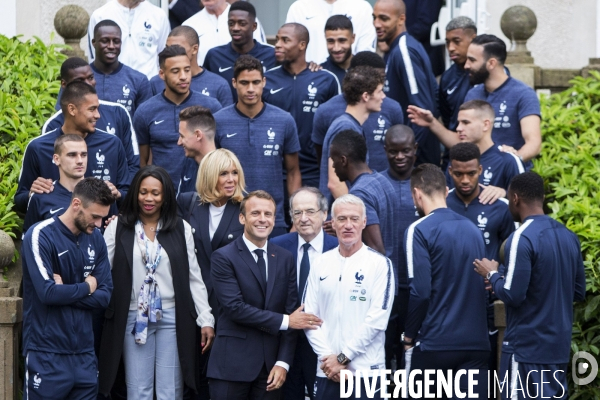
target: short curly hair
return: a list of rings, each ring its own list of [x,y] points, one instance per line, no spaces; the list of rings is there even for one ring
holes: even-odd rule
[[[238,80],[237,79],[243,71],[249,71],[256,70],[260,72],[261,78],[264,77],[264,72],[262,63],[257,59],[249,55],[241,55],[236,61],[234,65],[234,79]]]
[[[534,172],[530,171],[514,176],[509,185],[509,191],[518,195],[520,199],[527,203],[543,203],[544,197],[544,182],[541,176]]]
[[[355,105],[359,103],[363,94],[364,93],[373,94],[379,85],[383,85],[385,81],[384,76],[375,68],[367,66],[359,66],[349,70],[343,80],[342,90],[344,98],[348,105]]]

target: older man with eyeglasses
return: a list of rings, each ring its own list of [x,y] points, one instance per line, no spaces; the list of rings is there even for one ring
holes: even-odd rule
[[[328,207],[327,198],[315,187],[302,187],[292,194],[289,201],[290,205],[290,212],[295,230],[296,231],[273,238],[269,241],[286,249],[292,253],[296,260],[298,279],[299,307],[302,297],[311,266],[321,254],[336,247],[339,243],[336,238],[327,234],[323,230],[323,224],[327,217]],[[311,399],[313,398],[313,385],[315,381],[317,357],[313,351],[304,334],[299,334],[294,361],[284,385],[284,399],[289,400],[297,399],[305,400],[305,387]]]

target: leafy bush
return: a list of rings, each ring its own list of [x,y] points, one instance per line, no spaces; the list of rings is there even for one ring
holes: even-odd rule
[[[534,161],[534,170],[543,177],[546,185],[546,204],[552,217],[561,222],[578,235],[581,244],[587,280],[587,292],[585,302],[576,304],[575,309],[572,342],[572,352],[586,351],[598,359],[600,354],[600,188],[599,180],[600,176],[600,74],[593,72],[590,78],[577,77],[571,81],[573,87],[562,93],[546,98],[542,98],[542,130],[543,142],[541,155]],[[600,399],[600,378],[585,386],[577,386],[573,384],[570,370],[569,377],[571,399]]]
[[[0,108],[0,179],[0,228],[13,237],[21,230],[22,220],[13,210],[13,198],[16,191],[22,159],[26,145],[34,137],[39,135],[43,124],[54,112],[54,106],[60,87],[58,79],[60,67],[66,56],[58,52],[58,46],[44,44],[38,37],[28,42],[21,42],[18,37],[10,38],[0,35]]]

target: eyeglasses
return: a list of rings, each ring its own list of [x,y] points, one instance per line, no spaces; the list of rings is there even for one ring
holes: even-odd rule
[[[307,214],[305,215],[310,218],[311,217],[315,216],[320,210],[310,209],[306,210],[294,210],[292,213],[294,219],[298,219],[302,217],[303,214]]]

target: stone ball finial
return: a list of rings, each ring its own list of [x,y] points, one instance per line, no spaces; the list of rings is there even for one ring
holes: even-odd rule
[[[85,54],[80,46],[81,39],[86,35],[90,17],[85,9],[77,5],[67,5],[60,8],[56,14],[54,20],[54,26],[58,34],[64,38],[66,44],[70,46],[73,49],[64,53],[70,56],[76,56],[85,58]]]
[[[513,43],[520,42],[525,42],[532,37],[537,27],[537,19],[535,14],[529,7],[517,5],[509,8],[504,12],[501,18],[501,29],[505,36],[509,38]]]
[[[4,268],[10,264],[15,252],[15,246],[12,238],[4,231],[0,230],[0,268]],[[0,276],[2,275],[2,271],[0,271]]]

